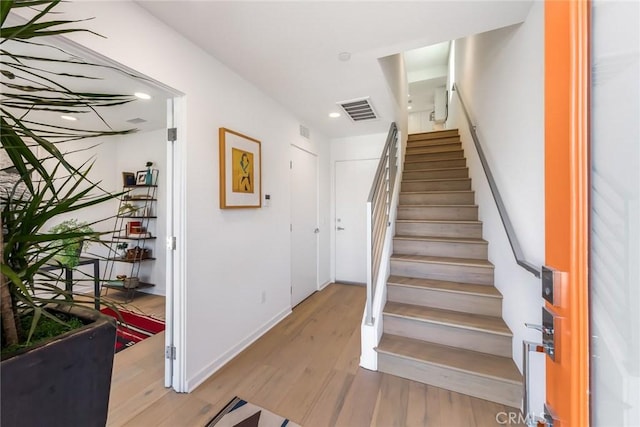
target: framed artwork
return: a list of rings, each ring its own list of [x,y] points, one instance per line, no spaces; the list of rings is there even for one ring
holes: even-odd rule
[[[132,172],[122,172],[123,180],[123,185],[126,186],[132,186],[136,184],[136,178],[134,173]]]
[[[145,170],[141,170],[143,171],[137,171],[136,174],[136,179],[135,184],[138,185],[145,185],[146,181],[147,171]]]
[[[135,185],[157,185],[157,181],[159,169],[152,169],[150,170],[145,170],[137,171],[135,177]]]
[[[237,208],[261,208],[261,145],[260,141],[234,131],[224,128],[219,128],[220,168],[220,209]]]

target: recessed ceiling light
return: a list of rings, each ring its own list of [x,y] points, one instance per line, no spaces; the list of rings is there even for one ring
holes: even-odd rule
[[[140,99],[147,100],[151,99],[151,96],[148,94],[141,92],[137,92],[133,94]]]
[[[411,110],[412,108],[412,107],[410,104],[408,107],[408,110]]]
[[[329,114],[329,117],[332,118],[337,118],[341,116],[341,114],[336,112],[333,112]]]
[[[77,118],[70,116],[65,115],[61,115],[60,117],[65,120],[72,121],[76,121],[77,119]]]
[[[338,54],[338,58],[339,60],[344,62],[349,61],[351,57],[351,53],[347,52],[342,52]]]

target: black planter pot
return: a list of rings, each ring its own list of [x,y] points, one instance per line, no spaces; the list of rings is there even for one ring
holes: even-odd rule
[[[115,320],[96,311],[82,307],[74,307],[63,311],[78,316],[88,324],[41,345],[2,361],[0,366],[1,398],[1,427],[59,426],[72,427],[102,426],[106,425],[112,372],[116,331]]]

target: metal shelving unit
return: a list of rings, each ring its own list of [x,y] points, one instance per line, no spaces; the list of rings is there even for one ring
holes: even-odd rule
[[[155,227],[154,220],[158,217],[154,215],[157,199],[157,187],[158,171],[153,171],[153,184],[135,185],[123,185],[123,195],[120,199],[108,255],[106,262],[102,283],[105,294],[111,289],[127,292],[127,301],[133,300],[137,290],[155,286],[155,284],[141,280],[141,273],[145,273],[146,264],[152,263],[156,258],[152,257],[156,236],[151,235],[151,230]],[[137,278],[136,286],[125,286],[125,281],[114,277],[124,269],[116,267],[123,264],[130,264],[130,269],[127,270],[127,277],[132,279]],[[117,247],[127,242],[127,251],[122,251]]]

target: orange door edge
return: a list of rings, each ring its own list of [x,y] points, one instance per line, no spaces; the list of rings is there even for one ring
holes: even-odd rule
[[[556,335],[556,362],[547,359],[547,402],[557,416],[562,427],[585,427],[589,425],[589,309],[588,292],[589,216],[589,188],[590,34],[590,12],[591,4],[589,0],[546,0],[545,5],[545,228],[546,265],[568,273],[566,288],[561,291],[559,304],[546,306],[560,318]]]

